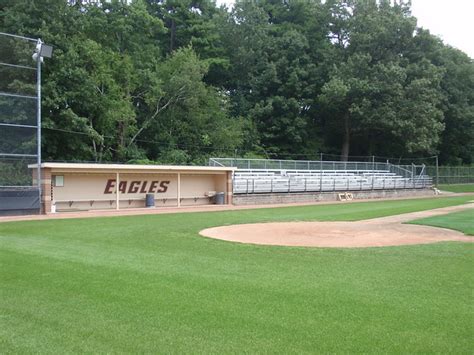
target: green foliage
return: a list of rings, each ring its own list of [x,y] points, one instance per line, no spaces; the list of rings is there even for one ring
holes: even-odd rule
[[[132,159],[149,159],[162,162],[196,163],[214,155],[233,156],[254,155],[278,158],[316,158],[321,150],[331,154],[339,152],[344,160],[349,155],[415,156],[439,154],[441,164],[471,164],[474,160],[474,63],[467,55],[446,45],[427,31],[417,27],[408,2],[371,1],[237,1],[232,10],[217,7],[213,0],[136,0],[128,4],[121,1],[102,1],[100,5],[67,5],[67,0],[1,0],[0,31],[41,38],[55,47],[54,56],[44,64],[43,94],[44,158],[52,160],[126,161]],[[31,78],[12,75],[0,67],[3,82],[12,90],[32,91]],[[20,45],[4,56],[13,60],[29,60],[28,48]],[[15,103],[2,104],[10,116],[18,111]]]
[[[343,60],[333,66],[329,79],[323,86],[319,101],[328,118],[328,128],[342,138],[342,157],[346,159],[353,145],[367,147],[366,154],[391,154],[395,151],[411,154],[433,154],[439,141],[439,137],[444,127],[442,123],[443,114],[439,108],[441,95],[440,90],[441,70],[424,58],[410,62],[405,55],[413,39],[415,24],[404,5],[391,5],[387,2],[354,2],[347,5],[351,10],[344,22],[345,27],[338,28],[335,34],[340,54]]]
[[[214,240],[198,236],[198,230],[218,225],[270,221],[306,220],[353,220],[459,204],[468,201],[466,197],[411,200],[263,209],[207,213],[197,213],[5,223],[0,224],[1,344],[5,353],[124,353],[373,353],[382,351],[388,353],[469,353],[472,348],[472,245],[465,243],[442,243],[414,246],[351,249],[295,248],[247,245]]]

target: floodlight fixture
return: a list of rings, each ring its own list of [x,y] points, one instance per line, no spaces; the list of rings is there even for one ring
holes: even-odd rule
[[[40,55],[41,57],[50,58],[52,57],[53,47],[49,45],[47,45],[43,43],[41,46]]]
[[[38,39],[36,46],[35,51],[33,55],[33,60],[37,61],[38,59],[42,62],[44,57],[45,58],[50,58],[52,57],[53,47],[49,45],[44,44],[44,42],[40,39]]]

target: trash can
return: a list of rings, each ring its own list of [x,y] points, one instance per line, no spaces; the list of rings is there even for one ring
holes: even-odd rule
[[[146,194],[146,198],[145,205],[147,208],[155,207],[155,198],[154,194]]]
[[[225,193],[223,192],[217,192],[215,196],[214,195],[214,200],[215,204],[219,205],[223,205],[225,202]]]

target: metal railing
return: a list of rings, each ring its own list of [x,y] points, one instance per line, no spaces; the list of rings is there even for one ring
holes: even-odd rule
[[[380,162],[372,161],[368,162],[360,161],[330,161],[290,160],[262,159],[228,158],[209,158],[209,166],[231,167],[235,167],[239,169],[256,170],[324,170],[345,171],[349,170],[356,171],[375,171],[385,170],[396,174],[406,178],[413,178],[416,176],[424,175],[425,168],[425,164],[417,165],[413,164],[409,165],[396,165],[389,162]]]
[[[389,170],[392,164],[385,162],[377,162],[373,161],[369,162],[353,161],[325,161],[295,160],[260,159],[229,158],[209,158],[209,166],[226,167],[235,167],[239,169],[258,170],[256,169],[269,170]]]

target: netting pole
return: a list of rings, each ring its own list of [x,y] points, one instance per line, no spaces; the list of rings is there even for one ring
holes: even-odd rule
[[[438,155],[436,155],[436,182],[436,188],[438,188],[439,182],[439,170],[438,159]]]
[[[37,65],[37,178],[38,188],[40,207],[40,214],[44,213],[43,212],[42,195],[42,190],[41,181],[42,177],[41,170],[41,56],[39,52],[36,59]],[[42,43],[40,39],[38,39],[38,43]]]
[[[322,187],[323,171],[323,153],[321,153],[320,156],[320,192],[322,192]]]

